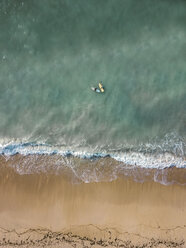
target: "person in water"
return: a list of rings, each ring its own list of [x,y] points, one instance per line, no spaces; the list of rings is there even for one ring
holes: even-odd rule
[[[97,88],[95,88],[95,92],[101,93],[99,92],[101,91]]]
[[[92,90],[98,93],[100,93],[100,90],[96,87],[92,87]]]

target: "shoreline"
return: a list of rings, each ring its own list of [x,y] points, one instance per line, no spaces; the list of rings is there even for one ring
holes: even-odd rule
[[[1,167],[5,168],[7,167],[13,169],[17,173],[21,175],[37,174],[44,173],[42,174],[62,175],[66,177],[73,183],[80,183],[109,182],[116,180],[120,178],[129,179],[138,182],[147,182],[152,181],[157,182],[161,184],[166,185],[176,184],[184,186],[186,185],[186,168],[178,168],[175,166],[162,169],[158,168],[142,168],[136,164],[136,166],[128,165],[122,162],[117,161],[109,157],[102,158],[96,159],[84,159],[72,156],[66,157],[59,155],[43,155],[39,154],[33,155],[25,155],[17,154],[9,156],[0,155],[0,161]]]
[[[186,247],[186,187],[177,184],[165,185],[152,181],[147,181],[142,183],[136,182],[129,177],[121,177],[111,182],[73,183],[67,174],[38,173],[32,174],[18,174],[14,168],[9,167],[8,162],[2,163],[1,159],[0,168],[0,242],[1,246],[12,247],[9,243],[20,244],[24,247],[42,247],[43,244],[47,247],[73,247],[72,244],[77,247],[100,247],[104,246],[113,247],[117,247],[120,245],[124,247],[155,247]],[[181,174],[180,171],[177,176]]]
[[[180,148],[171,150],[169,147],[165,147],[160,145],[152,146],[150,149],[149,144],[137,148],[133,147],[120,149],[105,149],[97,150],[84,147],[72,149],[71,147],[55,146],[45,144],[25,143],[16,143],[14,144],[4,145],[0,145],[0,156],[11,157],[39,157],[46,156],[56,158],[73,159],[76,161],[81,161],[109,160],[110,163],[115,165],[120,163],[130,167],[136,168],[137,167],[145,169],[162,169],[175,167],[178,168],[186,168],[186,157],[182,142],[180,145]]]

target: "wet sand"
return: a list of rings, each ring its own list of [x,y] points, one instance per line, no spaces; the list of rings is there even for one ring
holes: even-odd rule
[[[131,178],[121,177],[111,182],[83,183],[72,183],[68,176],[61,173],[57,175],[50,173],[37,173],[20,175],[1,158],[0,163],[0,247],[10,247],[14,246],[29,247],[121,247],[186,247],[186,187],[177,184],[165,185],[152,181],[147,181],[143,183],[134,182]],[[183,182],[183,171],[176,170],[178,176]]]

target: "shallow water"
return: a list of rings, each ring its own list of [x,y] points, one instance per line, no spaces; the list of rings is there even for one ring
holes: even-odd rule
[[[46,0],[44,5],[42,0],[26,1],[16,1],[2,0],[0,5],[0,150],[2,154],[13,154],[17,153],[26,154],[38,153],[51,154],[55,153],[65,155],[69,153],[78,157],[110,156],[129,165],[137,164],[142,167],[164,167],[168,166],[185,167],[186,107],[185,87],[186,69],[185,51],[186,29],[186,3],[180,0],[176,1],[156,1],[155,5],[149,0],[130,0],[89,1],[81,0],[61,1],[57,0],[53,1]],[[99,80],[103,81],[105,88],[105,94],[97,94],[90,90],[90,86],[97,86]]]

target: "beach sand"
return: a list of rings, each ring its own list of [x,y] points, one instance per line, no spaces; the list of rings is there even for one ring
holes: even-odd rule
[[[48,173],[18,174],[14,169],[9,166],[9,162],[2,156],[0,159],[0,247],[66,247],[131,247],[156,247],[160,248],[167,247],[186,247],[186,187],[178,184],[164,185],[150,180],[142,183],[136,182],[131,178],[121,177],[111,182],[77,183],[72,183],[68,176],[60,172],[57,176],[53,173]],[[183,171],[174,169],[177,176],[183,181]]]

